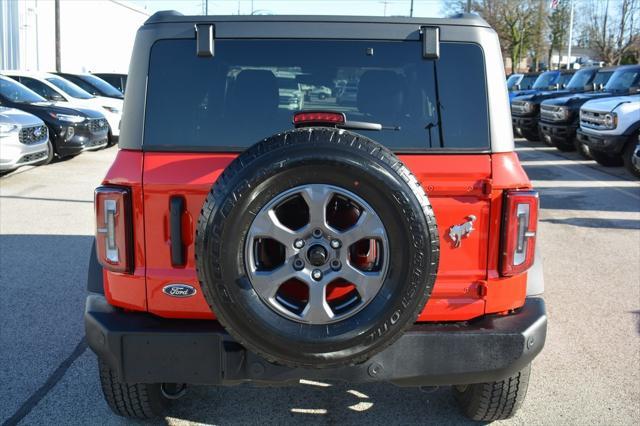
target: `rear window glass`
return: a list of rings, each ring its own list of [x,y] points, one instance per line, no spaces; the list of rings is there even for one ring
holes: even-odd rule
[[[146,105],[144,146],[149,149],[239,150],[243,149],[272,134],[293,128],[292,116],[298,110],[324,110],[344,112],[348,120],[379,123],[389,129],[380,131],[357,130],[396,151],[411,151],[431,148],[484,149],[489,148],[486,90],[482,49],[475,44],[443,43],[439,61],[424,60],[421,56],[421,43],[417,41],[290,40],[215,40],[215,57],[204,58],[196,56],[195,40],[162,40],[155,43],[151,52]]]

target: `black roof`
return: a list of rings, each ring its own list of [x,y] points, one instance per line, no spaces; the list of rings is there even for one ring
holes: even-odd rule
[[[463,13],[446,18],[410,17],[352,16],[306,15],[194,15],[184,15],[174,10],[157,12],[148,18],[145,24],[173,23],[244,22],[307,22],[312,23],[316,22],[355,23],[411,24],[440,26],[447,25],[483,27],[491,27],[479,15]]]

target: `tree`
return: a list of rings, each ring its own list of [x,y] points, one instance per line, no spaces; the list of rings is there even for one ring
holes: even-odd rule
[[[504,28],[504,38],[507,43],[509,55],[514,68],[518,67],[521,59],[526,52],[535,31],[535,21],[533,17],[537,10],[530,1],[521,3],[505,0],[501,8],[501,24]]]
[[[536,8],[535,21],[532,28],[530,48],[533,59],[533,67],[535,71],[540,70],[540,63],[542,62],[547,43],[548,17],[549,17],[548,10],[546,6],[546,2],[542,0],[538,0]],[[549,66],[549,61],[547,61],[547,66]]]
[[[567,24],[569,21],[570,8],[568,0],[560,0],[557,6],[548,18],[549,36],[548,65],[550,69],[551,65],[551,60],[554,49],[561,55],[561,51],[566,45],[568,34],[568,28]]]
[[[535,57],[536,67],[544,44],[544,33],[546,29],[545,17],[547,13],[543,3],[547,0],[523,0],[519,1],[509,0],[472,0],[470,11],[478,14],[494,28],[499,37],[503,55],[510,58],[513,72],[517,71],[521,59],[529,54],[530,48]],[[452,10],[460,12],[466,10],[467,0],[462,0],[453,4]]]
[[[584,31],[587,38],[587,45],[606,63],[610,65],[618,65],[629,56],[633,56],[640,37],[640,23],[637,16],[640,12],[640,4],[639,0],[601,1],[591,1],[586,3],[583,9],[585,20],[585,26]]]

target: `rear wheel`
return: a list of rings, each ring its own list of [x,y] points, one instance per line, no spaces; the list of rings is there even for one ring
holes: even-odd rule
[[[511,376],[499,381],[457,386],[453,387],[454,395],[465,415],[471,419],[477,421],[493,421],[507,419],[513,416],[521,406],[526,396],[530,374],[531,366],[529,365],[522,370]]]
[[[601,151],[591,149],[590,151],[591,155],[596,162],[601,165],[605,167],[618,167],[624,165],[623,157],[618,154],[611,154]]]
[[[149,419],[161,415],[167,407],[170,400],[166,397],[160,384],[124,383],[119,380],[116,373],[103,361],[99,359],[99,374],[103,395],[108,405],[113,412],[120,416],[135,419]]]
[[[630,141],[626,143],[623,153],[623,159],[625,167],[633,176],[640,178],[640,132],[632,137]]]

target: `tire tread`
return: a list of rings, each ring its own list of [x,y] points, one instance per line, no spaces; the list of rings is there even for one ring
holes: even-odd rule
[[[521,406],[526,396],[530,374],[530,365],[526,368],[505,379],[493,382],[483,383],[469,385],[463,392],[454,388],[455,395],[464,413],[470,418],[477,421],[493,421],[507,419],[513,416]]]
[[[160,386],[140,383],[130,384],[121,382],[117,377],[115,372],[103,361],[99,359],[99,373],[103,394],[106,401],[111,410],[116,414],[123,417],[142,420],[154,418],[160,414],[159,407],[165,404],[158,392],[150,392],[149,386]]]

